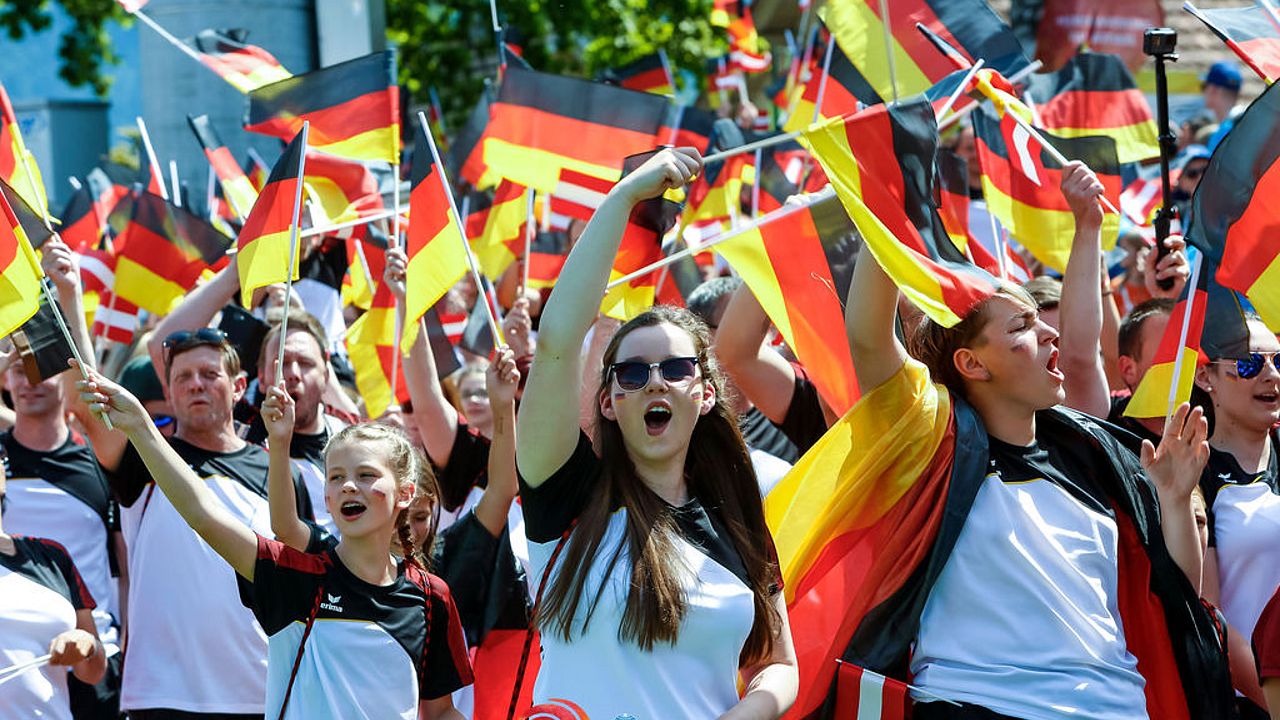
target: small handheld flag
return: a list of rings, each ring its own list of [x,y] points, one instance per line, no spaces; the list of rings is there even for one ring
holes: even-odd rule
[[[306,147],[309,125],[304,122],[302,129],[286,148],[284,153],[273,168],[266,185],[245,222],[237,240],[238,270],[241,287],[242,302],[246,307],[250,305],[253,293],[257,288],[281,282],[289,283],[298,276],[298,261],[296,248],[303,176],[305,171]]]

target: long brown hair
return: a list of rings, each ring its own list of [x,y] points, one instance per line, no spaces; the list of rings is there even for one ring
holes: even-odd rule
[[[584,610],[583,628],[590,622],[606,583],[601,583],[583,609],[587,578],[616,506],[626,508],[625,550],[632,561],[629,589],[618,631],[619,637],[649,651],[658,643],[674,644],[688,606],[679,578],[683,570],[677,549],[678,533],[671,507],[640,480],[626,449],[619,425],[603,417],[597,402],[595,433],[602,466],[600,484],[586,505],[567,544],[561,569],[548,585],[537,619],[544,632],[553,632],[569,642],[577,613]],[[612,338],[603,355],[603,369],[613,364],[621,340],[638,328],[667,324],[680,328],[693,337],[704,383],[714,387],[717,401],[711,411],[697,420],[690,439],[684,468],[690,495],[699,499],[706,511],[721,522],[745,567],[754,599],[754,624],[740,656],[741,667],[766,659],[772,652],[774,633],[781,623],[770,593],[778,571],[766,549],[767,529],[755,472],[736,420],[726,402],[721,374],[708,349],[710,342],[707,327],[687,310],[659,305],[624,324]],[[602,369],[599,393],[607,392],[612,378]],[[610,572],[623,550],[621,543],[608,561]]]

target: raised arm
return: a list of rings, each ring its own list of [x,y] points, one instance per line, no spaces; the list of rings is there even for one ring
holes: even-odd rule
[[[510,506],[519,489],[516,470],[515,397],[520,381],[520,374],[516,367],[514,352],[509,347],[499,349],[486,374],[486,381],[493,417],[493,433],[488,458],[488,483],[474,510],[477,519],[495,537],[500,537],[507,522]]]
[[[1065,405],[1098,417],[1106,417],[1109,410],[1109,393],[1099,345],[1103,324],[1100,284],[1101,230],[1103,215],[1098,200],[1104,192],[1102,184],[1092,172],[1080,162],[1073,161],[1064,167],[1061,190],[1071,209],[1075,220],[1075,230],[1067,266],[1064,275],[1060,305],[1059,365],[1064,377]]]
[[[233,299],[240,288],[237,260],[234,254],[229,264],[208,281],[191,291],[173,311],[162,319],[148,341],[147,348],[154,366],[158,371],[164,367],[163,340],[175,332],[186,330],[194,330],[207,326],[214,316]],[[162,386],[167,388],[167,378],[161,376]]]
[[[856,371],[860,393],[865,394],[895,375],[907,360],[907,354],[895,331],[899,291],[896,286],[883,270],[868,248],[864,245],[858,256],[846,303],[845,319],[852,360]]]
[[[419,319],[417,336],[411,347],[407,361],[402,363],[406,383],[414,406],[413,419],[417,424],[429,458],[436,467],[444,467],[449,460],[459,424],[459,416],[455,407],[448,400],[439,381],[437,367],[429,345],[425,324]],[[384,279],[397,301],[396,311],[403,324],[405,308],[405,283],[407,258],[402,248],[396,247],[387,249]]]
[[[233,517],[222,505],[203,481],[199,479],[155,427],[148,414],[137,399],[118,385],[107,380],[95,371],[90,371],[88,380],[77,382],[82,398],[94,412],[107,411],[111,421],[132,442],[156,483],[189,526],[243,577],[248,580],[253,580],[258,538],[250,528]]]
[[[269,469],[268,474],[268,498],[272,531],[280,542],[296,550],[305,551],[310,543],[310,529],[298,515],[296,490],[293,479],[290,447],[295,421],[295,407],[293,399],[280,385],[269,387],[260,414],[268,434]]]
[[[1160,512],[1161,533],[1168,551],[1197,592],[1201,594],[1203,562],[1198,529],[1190,497],[1198,483],[1209,455],[1208,426],[1201,408],[1192,409],[1188,403],[1183,403],[1166,424],[1159,446],[1153,446],[1149,440],[1143,440],[1140,458],[1144,469],[1157,490]]]
[[[721,365],[744,395],[769,419],[775,423],[783,423],[790,407],[795,385],[795,369],[780,354],[765,346],[765,341],[771,321],[745,282],[734,291],[720,321],[714,342],[714,350]]]
[[[578,422],[581,369],[581,345],[595,317],[630,214],[637,202],[660,195],[665,190],[683,186],[701,170],[701,156],[692,148],[663,150],[614,186],[595,213],[568,257],[540,323],[538,343],[522,402],[517,448],[518,465],[526,482],[533,487],[542,483],[570,458],[579,437]]]

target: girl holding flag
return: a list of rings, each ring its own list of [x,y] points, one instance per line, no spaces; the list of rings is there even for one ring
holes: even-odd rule
[[[620,327],[606,348],[596,400],[595,444],[579,430],[580,354],[584,338],[593,321],[628,219],[636,204],[687,184],[701,169],[700,155],[691,148],[664,149],[618,183],[603,201],[568,259],[542,318],[539,340],[520,411],[517,450],[523,506],[537,591],[543,665],[534,690],[534,703],[569,703],[589,717],[686,718],[777,718],[794,702],[798,679],[777,568],[748,451],[725,402],[706,327],[686,311],[659,306]],[[740,674],[746,694],[737,693]]]

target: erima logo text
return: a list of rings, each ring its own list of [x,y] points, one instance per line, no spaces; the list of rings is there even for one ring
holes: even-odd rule
[[[320,607],[325,610],[336,613],[342,613],[343,609],[340,604],[341,596],[330,595],[326,593],[327,602],[321,602]]]

